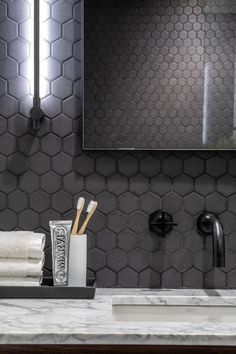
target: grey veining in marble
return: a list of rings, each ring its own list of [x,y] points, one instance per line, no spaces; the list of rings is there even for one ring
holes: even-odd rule
[[[236,323],[224,324],[200,324],[178,323],[152,323],[148,322],[138,323],[131,322],[127,323],[113,321],[111,315],[112,301],[132,299],[133,303],[137,303],[145,295],[146,302],[156,297],[167,296],[170,302],[187,295],[188,301],[195,301],[195,296],[201,296],[204,301],[214,301],[223,304],[236,304],[236,291],[214,291],[210,292],[202,290],[178,290],[152,291],[141,289],[132,290],[126,289],[114,290],[102,289],[97,291],[96,299],[92,300],[30,300],[26,299],[12,300],[5,299],[0,301],[0,314],[1,318],[0,329],[0,344],[131,344],[162,345],[166,344],[199,345],[236,345]]]
[[[113,296],[113,305],[154,305],[163,306],[167,305],[170,306],[174,305],[179,306],[220,306],[229,307],[236,306],[236,297],[227,295],[223,297],[221,296],[194,295],[178,295],[174,296],[169,294],[167,295],[161,294],[157,296],[153,294],[154,295],[139,295],[135,296],[129,295],[117,295]]]

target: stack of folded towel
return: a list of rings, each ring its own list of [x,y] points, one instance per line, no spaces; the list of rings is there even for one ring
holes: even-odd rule
[[[44,253],[45,239],[45,235],[40,233],[36,233],[28,231],[14,231],[10,232],[0,232],[0,286],[40,286],[42,279],[42,269],[44,265],[45,257]]]

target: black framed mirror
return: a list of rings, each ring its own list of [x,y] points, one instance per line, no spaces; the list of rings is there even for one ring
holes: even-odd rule
[[[230,0],[139,0],[84,0],[84,110],[83,114],[84,130],[84,149],[115,150],[121,149],[134,150],[202,150],[231,150],[236,148],[236,119],[235,66],[236,16],[235,5]]]

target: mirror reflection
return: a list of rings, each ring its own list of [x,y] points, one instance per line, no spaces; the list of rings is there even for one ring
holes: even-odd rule
[[[236,6],[234,0],[98,0],[84,0],[84,149],[138,149],[142,150],[191,149],[236,149],[236,114],[235,71]]]

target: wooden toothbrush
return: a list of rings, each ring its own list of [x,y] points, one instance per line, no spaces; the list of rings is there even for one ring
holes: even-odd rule
[[[77,235],[78,227],[81,214],[84,207],[85,201],[85,199],[81,197],[78,199],[77,206],[77,211],[75,220],[72,228],[71,235],[74,236],[72,235]]]
[[[86,217],[78,233],[78,235],[83,235],[85,230],[87,226],[89,221],[93,215],[97,207],[98,203],[95,201],[90,201],[90,203],[89,203],[86,211],[87,213]]]

